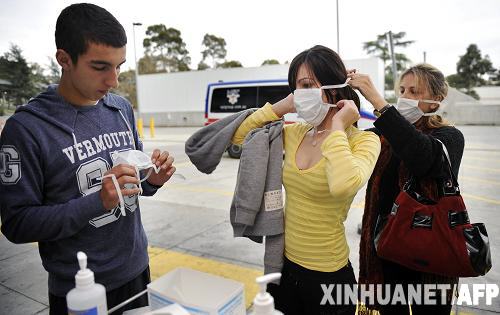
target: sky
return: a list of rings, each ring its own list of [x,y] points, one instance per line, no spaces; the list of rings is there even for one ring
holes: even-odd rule
[[[336,1],[316,0],[246,0],[179,0],[145,0],[137,1],[115,0],[100,0],[93,3],[106,8],[123,24],[128,37],[126,61],[122,69],[134,69],[133,22],[139,22],[144,25],[135,27],[135,37],[138,59],[143,55],[142,42],[148,25],[162,24],[179,30],[192,59],[191,68],[195,68],[200,60],[203,36],[207,33],[226,39],[227,60],[238,60],[246,67],[260,66],[265,59],[276,59],[281,63],[292,60],[298,53],[317,44],[325,45],[339,52],[341,57],[346,60],[369,57],[362,48],[363,42],[375,40],[377,36],[390,30],[394,33],[404,31],[407,39],[416,41],[410,46],[396,51],[407,55],[413,63],[422,62],[426,51],[427,62],[437,67],[446,75],[455,73],[457,62],[469,44],[477,44],[483,56],[488,54],[495,68],[500,68],[500,0],[339,0],[339,43],[337,43],[337,22]],[[78,1],[52,0],[0,0],[0,54],[7,52],[11,43],[18,45],[29,62],[36,62],[44,66],[49,64],[49,58],[55,55],[54,31],[57,17],[63,8]]]

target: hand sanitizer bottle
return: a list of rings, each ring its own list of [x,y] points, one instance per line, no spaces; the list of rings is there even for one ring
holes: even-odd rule
[[[268,283],[272,281],[277,280],[281,278],[281,273],[272,273],[263,276],[257,277],[256,280],[257,283],[260,287],[260,292],[256,296],[253,301],[253,311],[252,315],[283,315],[283,313],[279,311],[274,309],[274,298],[266,291]]]
[[[86,254],[78,251],[77,256],[80,268],[75,277],[76,287],[68,292],[66,298],[69,315],[81,315],[86,314],[91,315],[103,315],[107,314],[107,309],[106,292],[104,286],[100,284],[96,284],[94,281],[94,274],[91,270],[87,268],[87,258]]]

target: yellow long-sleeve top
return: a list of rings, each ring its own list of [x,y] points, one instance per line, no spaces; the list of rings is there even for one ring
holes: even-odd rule
[[[296,166],[296,152],[305,135],[313,126],[303,123],[294,123],[284,127],[283,136],[285,155],[283,170],[283,183],[286,192],[285,209],[285,254],[288,259],[308,269],[325,272],[334,272],[348,264],[349,252],[343,224],[355,195],[366,183],[372,172],[380,152],[380,141],[378,136],[371,132],[361,131],[351,126],[346,132],[334,131],[322,142],[321,149],[323,158],[309,169],[301,170]],[[279,119],[269,103],[251,115],[242,123],[233,136],[232,142],[238,144],[243,143],[245,136],[252,130]]]

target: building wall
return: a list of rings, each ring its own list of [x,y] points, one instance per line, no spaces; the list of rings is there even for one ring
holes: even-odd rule
[[[138,79],[138,95],[140,114],[144,121],[144,125],[148,127],[150,117],[154,118],[156,126],[200,126],[204,125],[205,102],[208,84],[223,81],[273,80],[278,79],[287,79],[289,64],[282,65],[271,65],[249,68],[211,69],[200,71],[196,71],[140,75]],[[354,68],[361,72],[369,74],[378,90],[383,92],[384,85],[383,64],[378,58],[368,58],[367,59],[349,60],[345,61],[346,66],[349,70]]]
[[[500,86],[483,86],[485,87],[480,87],[474,88],[474,89],[479,96],[480,97],[479,102],[484,105],[500,105]]]
[[[451,122],[458,125],[500,125],[500,102],[483,103],[483,100],[476,100],[470,96],[463,93],[454,88],[450,88],[447,97],[443,103],[443,109],[442,116],[449,120]],[[484,89],[479,91],[481,91],[484,97]]]

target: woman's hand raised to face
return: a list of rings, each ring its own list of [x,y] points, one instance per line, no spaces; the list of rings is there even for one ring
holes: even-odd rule
[[[350,100],[341,100],[336,103],[338,111],[332,118],[332,131],[339,130],[343,131],[351,125],[360,119],[359,111],[354,101]]]
[[[359,90],[362,95],[377,109],[380,109],[386,105],[387,103],[383,97],[379,94],[371,80],[369,76],[365,74],[357,73],[355,69],[353,70],[348,70],[347,76],[351,79],[348,84],[355,89]]]
[[[288,96],[274,104],[272,108],[275,114],[280,117],[288,113],[292,113],[296,112],[292,93],[291,92]]]

